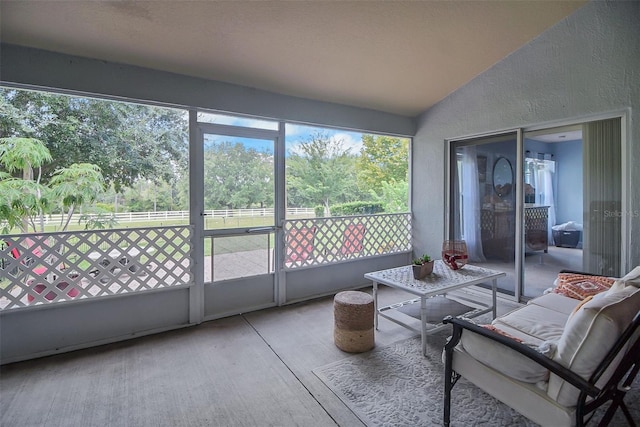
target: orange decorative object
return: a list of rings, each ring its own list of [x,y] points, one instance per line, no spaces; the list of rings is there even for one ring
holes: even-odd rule
[[[443,242],[442,251],[442,259],[445,264],[453,270],[458,270],[467,264],[468,256],[466,242],[463,240],[447,240]]]

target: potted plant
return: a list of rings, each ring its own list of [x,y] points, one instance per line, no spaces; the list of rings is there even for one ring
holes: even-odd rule
[[[412,266],[414,278],[419,280],[423,278],[432,273],[434,264],[434,262],[429,255],[423,254],[422,256],[413,260]]]

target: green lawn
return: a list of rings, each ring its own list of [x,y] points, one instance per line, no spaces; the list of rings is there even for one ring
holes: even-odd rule
[[[219,218],[205,217],[205,229],[217,229],[232,228],[253,227],[268,226],[273,225],[273,217],[242,217],[233,217]],[[177,219],[173,220],[169,220],[153,221],[118,222],[113,228],[140,228],[185,225],[189,224],[188,219],[182,220]],[[85,231],[84,224],[71,223],[66,231]],[[52,232],[59,231],[59,224],[50,224],[45,226],[45,232]],[[292,216],[287,219],[295,219],[301,217]],[[17,229],[11,232],[18,233]]]

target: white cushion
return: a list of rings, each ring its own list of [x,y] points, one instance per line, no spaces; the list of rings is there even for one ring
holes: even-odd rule
[[[640,266],[637,266],[625,276],[615,281],[610,290],[613,289],[613,292],[624,289],[628,286],[640,287]]]
[[[585,304],[568,320],[563,333],[557,344],[557,350],[553,358],[561,364],[586,379],[590,377],[622,332],[629,324],[640,309],[640,291],[634,287],[628,287],[621,290],[612,292],[608,291],[594,296],[592,300]],[[548,395],[562,405],[569,406],[575,406],[580,391],[553,374],[549,378]]]
[[[491,323],[498,328],[505,326],[518,330],[529,338],[523,340],[528,343],[537,343],[537,341],[546,341],[559,339],[563,332],[568,315],[545,307],[532,304],[530,304],[520,309],[498,318]]]
[[[515,351],[500,344],[467,330],[462,333],[461,342],[463,350],[475,359],[487,366],[496,370],[516,380],[531,383],[536,383],[548,380],[549,373],[546,369]],[[523,334],[520,338],[527,336]]]
[[[466,331],[462,334],[461,343],[464,351],[482,363],[510,377],[523,382],[534,383],[547,380],[549,374],[548,370],[513,350],[477,334]],[[537,348],[545,343],[553,342],[559,339],[562,334],[567,315],[534,304],[525,306],[497,319],[492,322],[493,326],[510,336],[517,338],[531,347]]]
[[[556,293],[548,293],[529,301],[528,304],[541,306],[564,314],[567,316],[571,314],[576,306],[581,302],[579,300]]]

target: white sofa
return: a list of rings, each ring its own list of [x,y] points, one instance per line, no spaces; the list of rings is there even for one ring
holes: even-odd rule
[[[602,421],[606,424],[617,408],[621,408],[631,425],[633,425],[623,400],[625,391],[620,382],[630,384],[639,369],[640,347],[640,266],[623,278],[616,280],[610,288],[599,286],[604,282],[597,275],[580,283],[575,275],[567,288],[561,286],[544,295],[532,300],[526,305],[496,319],[489,325],[478,325],[461,318],[448,318],[443,322],[453,324],[453,334],[444,349],[445,376],[444,426],[449,426],[451,410],[464,410],[455,406],[455,392],[452,399],[452,389],[459,377],[463,377],[531,420],[545,426],[568,426],[583,425],[589,414],[606,404],[610,409]],[[574,291],[576,283],[592,293],[598,293],[582,301],[566,290]]]

